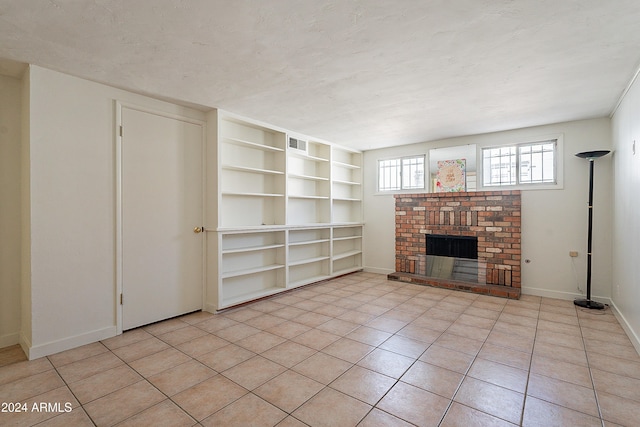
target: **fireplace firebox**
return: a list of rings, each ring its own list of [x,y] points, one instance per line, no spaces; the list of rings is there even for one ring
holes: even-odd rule
[[[426,255],[430,255],[447,257],[471,259],[477,259],[478,257],[477,245],[478,239],[474,236],[454,236],[448,235],[426,234]]]
[[[472,283],[479,283],[483,278],[479,277],[477,246],[477,237],[473,236],[456,236],[448,235],[426,234],[426,258],[424,262],[424,276],[442,279],[448,279]]]

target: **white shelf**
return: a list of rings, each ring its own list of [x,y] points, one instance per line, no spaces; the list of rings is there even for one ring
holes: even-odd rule
[[[282,264],[270,264],[272,265],[267,265],[253,268],[233,271],[227,272],[223,272],[222,279],[224,279],[254,274],[286,267]]]
[[[303,179],[307,180],[318,181],[328,181],[329,179],[328,177],[314,176],[310,175],[306,175],[291,173],[287,175],[291,178]]]
[[[284,172],[276,170],[270,170],[243,166],[224,164],[226,165],[222,165],[222,169],[231,170],[250,173],[263,174],[284,175]]]
[[[300,199],[313,199],[324,200],[328,200],[329,198],[328,196],[324,196],[304,195],[291,195],[291,194],[287,197],[291,198]]]
[[[344,240],[334,241],[333,246],[332,269],[332,275],[339,275],[346,274],[350,272],[357,271],[362,269],[362,259],[361,242],[354,240],[349,241]],[[361,229],[357,230],[354,228],[352,232],[361,231]]]
[[[362,184],[359,182],[334,179],[333,182],[338,184],[351,185],[358,186]]]
[[[284,194],[266,193],[262,193],[240,192],[226,191],[221,193],[223,194],[221,195],[230,196],[236,196],[257,197],[284,197]]]
[[[336,237],[333,238],[333,241],[342,241],[351,240],[360,239],[363,237],[360,235],[354,235],[354,236]]]
[[[307,264],[325,260],[327,260],[331,257],[327,256],[320,256],[322,257],[318,257],[305,259],[295,261],[291,261],[289,262],[289,266],[295,266]]]
[[[328,162],[329,160],[330,159],[315,156],[294,150],[289,149],[288,154],[297,157],[318,162]]]
[[[338,161],[334,161],[331,163],[335,166],[337,166],[350,169],[359,169],[362,168],[358,165],[347,163],[342,162]]]
[[[326,243],[330,242],[330,239],[319,239],[317,240],[304,241],[296,242],[289,242],[289,246],[297,246],[310,245],[318,243]]]
[[[349,223],[361,221],[362,216],[362,173],[361,169],[362,161],[362,154],[355,151],[337,146],[332,148],[332,223]]]
[[[255,251],[259,251],[277,248],[281,248],[285,246],[284,244],[275,244],[273,245],[253,246],[240,248],[236,249],[232,249],[222,250],[222,254],[233,254],[250,252]]]
[[[335,261],[335,260],[339,260],[345,258],[356,255],[360,254],[363,252],[360,250],[354,250],[350,251],[337,254],[333,254],[335,255],[331,258]]]
[[[333,199],[334,201],[338,201],[357,202],[361,202],[361,199],[359,198],[354,198],[338,197],[334,197]]]
[[[265,151],[282,152],[286,151],[282,148],[266,145],[257,143],[237,138],[227,136],[222,138],[225,142],[237,145],[244,146]]]

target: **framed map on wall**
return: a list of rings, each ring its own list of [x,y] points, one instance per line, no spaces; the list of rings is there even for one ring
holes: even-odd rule
[[[466,191],[466,181],[465,177],[466,163],[466,159],[457,159],[455,160],[448,160],[438,161],[437,164],[438,170],[436,180],[436,192],[461,192]]]

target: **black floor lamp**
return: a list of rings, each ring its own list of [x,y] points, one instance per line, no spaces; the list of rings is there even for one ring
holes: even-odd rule
[[[592,151],[577,153],[576,156],[581,158],[588,159],[590,171],[589,180],[588,225],[588,236],[587,259],[587,279],[586,286],[587,292],[586,299],[578,299],[574,300],[574,304],[581,307],[592,309],[604,309],[604,304],[597,302],[591,300],[591,273],[592,251],[593,206],[593,186],[594,164],[594,160],[610,153],[608,150],[600,150],[596,151]]]

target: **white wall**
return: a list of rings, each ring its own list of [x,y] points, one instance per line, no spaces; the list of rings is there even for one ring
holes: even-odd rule
[[[572,155],[582,151],[611,148],[610,121],[607,117],[593,120],[579,121],[408,145],[364,152],[364,172],[365,270],[383,273],[389,273],[395,270],[394,198],[390,195],[376,195],[376,169],[377,159],[427,153],[432,148],[471,144],[483,146],[523,142],[559,134],[563,134],[563,189],[522,191],[522,257],[532,262],[522,264],[522,287],[523,293],[566,299],[573,299],[579,295],[578,286],[585,292],[588,200],[588,162]],[[612,180],[612,160],[610,156],[598,160],[595,166],[592,298],[608,301],[610,297],[611,264]],[[572,250],[579,251],[579,257],[571,258],[568,253]]]
[[[153,109],[204,120],[202,113],[31,65],[28,76],[30,106],[28,152],[29,180],[29,212],[22,212],[30,227],[28,273],[30,277],[30,296],[27,303],[31,324],[30,342],[22,343],[31,359],[116,335],[115,216],[115,99]],[[29,331],[24,332],[26,342]]]
[[[0,348],[18,343],[21,319],[20,264],[21,255],[20,184],[21,97],[22,85],[20,80],[0,75],[0,213]]]
[[[640,123],[640,82],[636,80],[623,99],[612,119],[612,127],[614,154],[614,176],[613,189],[615,205],[615,213],[613,219],[613,266],[612,297],[613,303],[621,318],[621,323],[626,329],[638,351],[640,352],[640,289]],[[635,155],[633,151],[633,142],[635,141]]]

